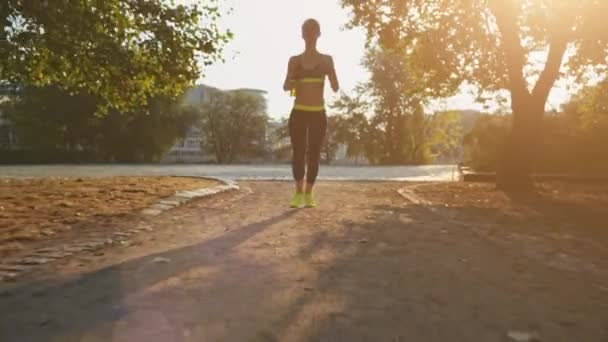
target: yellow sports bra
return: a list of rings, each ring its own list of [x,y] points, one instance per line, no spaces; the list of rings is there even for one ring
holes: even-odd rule
[[[298,83],[317,83],[324,84],[327,74],[328,74],[326,68],[323,68],[322,63],[317,64],[314,68],[310,69],[304,68],[302,63],[303,59],[301,55],[298,58],[299,61],[294,72],[294,80]],[[298,104],[295,104],[293,108],[297,110],[308,111],[321,111],[325,109],[324,105],[318,106],[310,106]],[[291,92],[291,96],[295,98],[295,88],[293,88]]]

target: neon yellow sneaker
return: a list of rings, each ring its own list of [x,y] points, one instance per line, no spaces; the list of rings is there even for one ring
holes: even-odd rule
[[[317,205],[313,197],[312,193],[306,193],[304,196],[304,197],[305,206],[308,208],[315,208]]]
[[[302,206],[304,198],[303,193],[296,193],[293,197],[290,202],[290,207],[295,208],[299,208]]]

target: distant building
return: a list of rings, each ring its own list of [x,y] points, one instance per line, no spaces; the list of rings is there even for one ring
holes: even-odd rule
[[[6,117],[0,108],[0,150],[15,149],[17,146],[17,138],[12,124]],[[6,101],[10,96],[14,96],[19,94],[21,90],[19,87],[4,85],[0,86],[0,104]]]
[[[209,162],[215,160],[214,156],[205,153],[203,148],[204,140],[203,133],[200,128],[195,125],[188,129],[185,137],[177,141],[161,160],[161,162],[170,163],[192,163]],[[182,101],[184,105],[198,106],[209,101],[214,91],[232,92],[235,91],[245,92],[257,96],[264,96],[268,93],[263,90],[248,88],[242,88],[230,90],[222,90],[202,84],[194,87],[187,92],[183,97]],[[5,149],[15,149],[17,146],[17,137],[10,121],[4,116],[0,109],[0,150]],[[20,87],[5,85],[0,85],[0,103],[12,96],[17,96],[23,92]],[[262,143],[266,144],[274,140],[269,137],[272,128],[267,127],[266,140]]]
[[[19,86],[10,84],[0,84],[0,96],[13,96],[21,94],[23,92],[23,88]]]
[[[202,150],[203,137],[200,128],[193,126],[187,132],[185,137],[177,141],[169,151],[165,154],[161,160],[161,162],[168,163],[189,163],[204,162],[209,160],[212,158],[205,155],[203,148]],[[209,101],[209,96],[210,90],[214,88],[203,85],[198,85],[190,90],[184,95],[183,102],[185,105],[196,106]]]
[[[161,160],[161,162],[168,163],[197,163],[209,161],[213,158],[204,153],[202,146],[203,139],[201,130],[195,126],[191,126],[185,137],[177,141],[174,145],[165,155]]]
[[[5,118],[0,110],[0,149],[11,149],[15,147],[16,143],[16,138],[10,122]]]
[[[335,155],[333,163],[335,164],[342,165],[346,165],[355,164],[355,160],[347,157],[347,145],[342,143],[339,143],[337,147],[335,153]]]
[[[267,95],[267,91],[258,89],[248,88],[240,88],[236,89],[228,90],[230,92],[243,92],[256,96],[265,96]]]

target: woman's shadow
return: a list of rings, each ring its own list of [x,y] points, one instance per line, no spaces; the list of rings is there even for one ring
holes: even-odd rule
[[[78,340],[88,332],[97,330],[103,339],[109,341],[113,339],[112,323],[129,314],[129,309],[125,302],[128,295],[196,268],[210,266],[220,257],[225,256],[235,247],[269,227],[293,216],[297,211],[289,210],[275,217],[235,228],[220,236],[200,243],[134,259],[96,271],[68,281],[50,285],[45,282],[29,283],[12,290],[1,299],[0,309],[3,314],[0,320],[0,341],[33,341]],[[221,282],[220,276],[214,275],[213,282]],[[260,264],[255,267],[268,267]]]

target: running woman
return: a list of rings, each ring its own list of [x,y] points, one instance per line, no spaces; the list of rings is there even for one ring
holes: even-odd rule
[[[290,202],[290,207],[299,208],[304,204],[308,208],[316,207],[316,203],[313,197],[313,189],[319,169],[321,149],[326,132],[327,122],[323,95],[326,76],[328,79],[334,92],[339,91],[339,86],[332,57],[318,52],[316,45],[321,33],[319,23],[314,19],[307,19],[302,26],[302,37],[305,43],[305,48],[304,52],[289,59],[287,75],[284,84],[284,91],[291,91],[291,95],[295,97],[294,105],[289,120],[289,131],[293,150],[292,169],[297,191]]]

